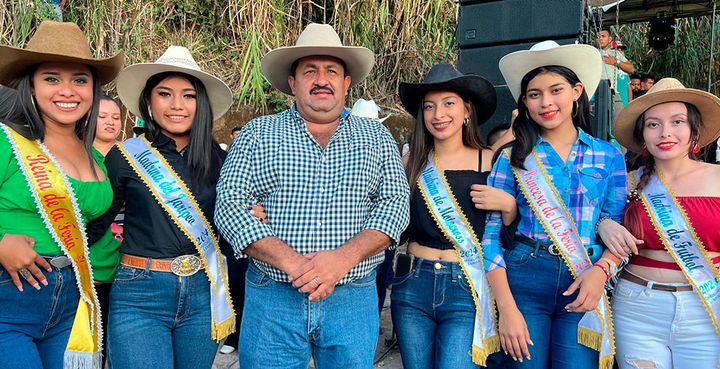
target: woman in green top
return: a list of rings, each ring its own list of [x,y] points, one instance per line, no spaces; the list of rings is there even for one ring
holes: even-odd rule
[[[91,309],[90,317],[79,323],[80,318],[88,316],[87,310],[78,310],[79,302],[91,308],[97,305],[92,283],[92,271],[87,265],[87,244],[84,232],[85,224],[105,212],[112,201],[112,191],[99,153],[92,148],[98,111],[100,86],[113,80],[121,67],[123,55],[119,53],[107,59],[94,59],[87,41],[76,24],[47,22],[41,24],[24,49],[0,45],[0,84],[16,89],[17,97],[8,99],[0,107],[0,113],[13,112],[0,126],[0,245],[0,352],[4,353],[0,368],[60,368],[100,366],[96,364],[98,347],[97,310]],[[84,323],[92,329],[93,337],[77,336],[73,328]]]

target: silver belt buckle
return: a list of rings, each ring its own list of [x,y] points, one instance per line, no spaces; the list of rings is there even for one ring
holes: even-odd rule
[[[559,251],[556,247],[554,243],[553,243],[549,245],[547,249],[549,254],[555,256],[556,256],[560,255]]]
[[[172,273],[178,276],[183,277],[191,276],[198,272],[201,269],[202,265],[201,261],[199,257],[195,255],[183,255],[173,259],[171,265],[171,269]]]
[[[59,268],[63,268],[71,265],[70,259],[66,256],[57,256],[52,258],[47,262],[53,266],[59,269]]]

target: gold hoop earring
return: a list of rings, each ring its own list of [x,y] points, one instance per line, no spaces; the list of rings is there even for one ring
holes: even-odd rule
[[[578,113],[579,109],[579,104],[578,100],[574,100],[573,110],[574,110],[573,114],[571,115],[574,117],[576,117]]]
[[[31,104],[35,112],[39,115],[39,112],[36,106],[35,102],[35,98],[32,94],[31,96],[31,100],[30,98]]]
[[[148,107],[148,114],[150,119],[153,120],[152,112],[150,107]]]

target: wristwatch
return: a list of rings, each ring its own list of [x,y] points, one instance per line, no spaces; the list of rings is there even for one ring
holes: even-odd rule
[[[618,266],[615,262],[608,258],[602,258],[598,260],[598,262],[603,261],[604,261],[608,264],[609,268],[609,273],[610,271],[611,276],[615,276],[617,274],[618,270]]]

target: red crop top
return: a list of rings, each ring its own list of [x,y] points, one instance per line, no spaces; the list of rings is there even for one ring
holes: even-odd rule
[[[685,210],[698,236],[705,247],[706,250],[714,252],[720,252],[720,197],[677,197],[678,201]],[[640,214],[640,218],[644,233],[644,248],[656,250],[666,250],[653,226],[647,213],[643,207],[634,207]],[[631,257],[630,263],[636,265],[668,269],[680,270],[680,267],[675,263],[659,261],[639,255]],[[712,260],[716,264],[720,263],[720,256]]]

